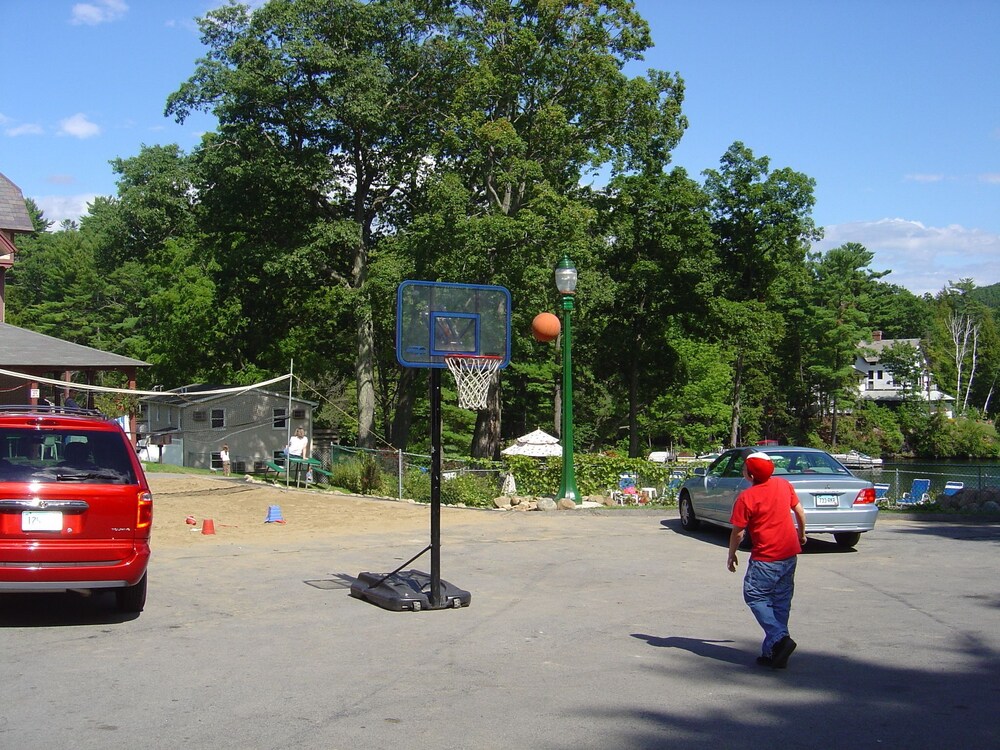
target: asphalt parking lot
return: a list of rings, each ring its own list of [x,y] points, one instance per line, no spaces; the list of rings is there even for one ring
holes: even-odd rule
[[[146,612],[125,621],[113,611],[113,596],[21,595],[0,599],[0,638],[4,640],[0,748],[291,748],[333,750],[352,748],[817,748],[984,748],[1000,746],[1000,585],[996,571],[1000,524],[881,519],[854,551],[844,552],[824,536],[812,538],[799,564],[791,630],[799,645],[785,672],[755,666],[761,633],[741,599],[740,577],[725,570],[727,532],[718,530],[686,535],[673,514],[572,512],[514,514],[487,529],[464,528],[443,537],[442,577],[473,593],[471,607],[427,612],[390,612],[347,595],[351,580],[361,571],[390,571],[427,545],[427,535],[369,535],[302,547],[217,545],[155,552]],[[428,570],[426,555],[409,567]]]

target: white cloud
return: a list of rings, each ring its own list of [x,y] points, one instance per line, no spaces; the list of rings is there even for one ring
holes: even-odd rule
[[[54,222],[53,228],[57,228],[62,221],[68,219],[79,223],[81,217],[88,213],[88,204],[94,201],[97,195],[93,193],[70,196],[31,196],[42,211],[45,219]]]
[[[950,283],[971,277],[977,286],[988,286],[1000,281],[1000,234],[954,225],[943,227],[928,227],[919,222],[901,219],[884,219],[870,222],[855,222],[824,227],[825,238],[813,247],[823,251],[851,242],[861,243],[875,256],[870,268],[875,271],[892,270],[882,281],[905,287],[915,294],[938,293]]]
[[[1000,173],[983,173],[978,176],[980,181],[989,184],[1000,184]]]
[[[942,174],[929,174],[918,173],[914,174],[908,174],[903,177],[907,181],[923,183],[931,183],[943,181],[946,177]]]
[[[124,16],[130,7],[122,0],[97,0],[93,3],[79,3],[73,6],[70,23],[77,25],[96,25],[117,20]]]
[[[13,126],[8,128],[4,131],[6,136],[15,137],[25,135],[39,135],[45,133],[42,127],[36,124],[30,123],[24,123],[24,124]]]
[[[60,134],[84,139],[101,134],[101,128],[96,124],[90,121],[84,113],[78,113],[60,122]]]

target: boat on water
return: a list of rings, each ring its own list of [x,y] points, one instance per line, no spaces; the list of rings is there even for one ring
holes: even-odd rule
[[[831,454],[835,459],[848,468],[870,468],[882,466],[883,461],[881,457],[873,457],[855,450],[842,454]]]

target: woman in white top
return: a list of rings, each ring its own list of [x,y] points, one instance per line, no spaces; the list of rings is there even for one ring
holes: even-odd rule
[[[303,459],[308,458],[308,454],[307,450],[309,441],[305,434],[304,428],[300,427],[296,429],[295,434],[290,439],[286,450],[290,458],[294,458]]]

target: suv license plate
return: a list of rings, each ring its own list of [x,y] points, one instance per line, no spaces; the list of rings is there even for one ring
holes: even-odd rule
[[[56,511],[22,511],[21,521],[22,531],[30,532],[35,531],[62,531],[63,527],[63,516],[62,512]]]
[[[815,498],[815,503],[817,507],[839,506],[839,496],[835,495],[817,495]]]

